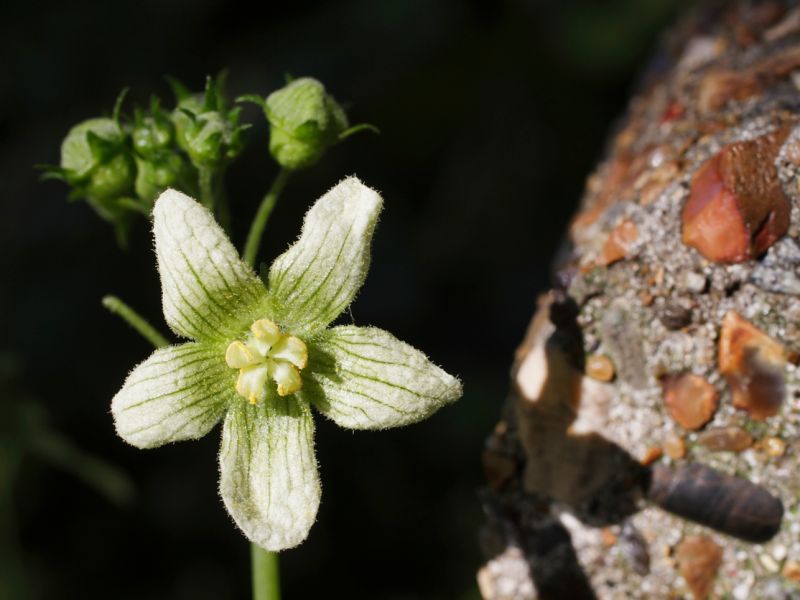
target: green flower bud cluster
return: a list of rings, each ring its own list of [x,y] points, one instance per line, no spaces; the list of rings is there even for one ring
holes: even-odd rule
[[[175,125],[177,145],[190,157],[192,163],[199,168],[220,169],[238,156],[244,148],[244,133],[251,125],[239,124],[240,108],[228,109],[225,105],[222,91],[223,85],[223,77],[218,77],[216,81],[208,78],[204,95],[193,95],[175,80],[171,82],[178,101],[177,107],[172,114],[172,119]]]
[[[254,95],[244,96],[238,100],[256,103],[262,107],[270,126],[270,151],[274,159],[285,169],[296,170],[307,168],[318,162],[328,148],[357,132],[366,129],[376,130],[372,126],[364,124],[350,127],[346,113],[338,102],[325,89],[322,83],[312,78],[300,78],[291,81],[284,87],[270,94],[266,99]]]
[[[64,180],[72,189],[69,198],[86,200],[99,215],[114,224],[120,242],[124,244],[132,214],[149,216],[156,197],[167,188],[173,187],[195,195],[199,193],[199,171],[205,169],[220,173],[226,164],[240,153],[244,146],[244,127],[238,123],[239,108],[228,110],[222,96],[223,77],[207,80],[205,93],[192,95],[179,81],[170,80],[178,104],[173,111],[165,110],[156,96],[152,98],[148,110],[135,106],[132,121],[122,118],[121,108],[125,95],[124,91],[118,99],[111,117],[90,119],[72,127],[62,144],[60,166],[45,167],[44,177]]]
[[[150,216],[155,199],[169,187],[197,197],[227,228],[230,216],[223,181],[226,167],[241,154],[245,145],[245,132],[251,125],[240,123],[240,107],[229,107],[223,98],[224,75],[207,79],[204,93],[192,93],[179,81],[168,78],[177,102],[174,110],[164,109],[157,97],[153,97],[148,108],[134,107],[132,118],[124,118],[121,112],[125,91],[118,98],[111,117],[90,119],[71,128],[62,144],[60,165],[45,167],[44,177],[64,180],[71,188],[70,198],[86,200],[99,215],[113,224],[121,244],[125,243],[129,226],[134,215]],[[270,127],[270,153],[286,172],[307,168],[319,161],[327,149],[358,131],[376,128],[364,124],[351,127],[343,109],[318,80],[300,77],[267,96],[247,95],[237,101],[254,102],[262,107]]]
[[[170,187],[194,190],[196,184],[197,172],[188,157],[177,150],[175,128],[170,114],[163,110],[158,99],[154,97],[151,101],[150,110],[146,112],[139,108],[135,109],[131,138],[137,169],[135,184],[136,195],[150,209],[154,200],[161,192]]]

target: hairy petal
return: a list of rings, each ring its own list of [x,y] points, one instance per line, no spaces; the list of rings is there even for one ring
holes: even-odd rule
[[[330,329],[310,348],[309,367],[303,371],[304,385],[299,395],[341,426],[356,429],[381,429],[405,425],[425,419],[443,406],[456,400],[463,394],[460,381],[434,364],[421,352],[381,329],[365,327],[342,326]]]
[[[130,373],[121,389],[112,400],[112,412],[117,432],[125,441],[140,448],[153,448],[167,443],[203,437],[220,420],[228,403],[234,396],[233,390],[234,378],[218,349],[197,343],[188,343],[159,349]]]
[[[293,396],[279,397],[273,396],[256,405],[241,401],[232,405],[225,419],[220,455],[220,491],[225,505],[235,521],[249,540],[270,551],[278,551],[296,546],[305,539],[315,519],[320,499],[320,488],[313,444],[314,425],[309,407]]]
[[[154,231],[156,252],[163,293],[163,311],[169,327],[178,334],[195,340],[220,340],[229,338],[241,332],[257,315],[266,295],[262,284],[255,274],[240,258],[236,250],[208,210],[189,197],[175,190],[169,189],[162,193],[154,207]]]
[[[366,276],[370,260],[370,245],[374,228],[382,205],[380,196],[353,176],[342,181],[317,201],[306,214],[300,238],[283,254],[274,261],[269,273],[269,290],[279,322],[286,328],[301,337],[321,330],[337,317],[352,301]]]

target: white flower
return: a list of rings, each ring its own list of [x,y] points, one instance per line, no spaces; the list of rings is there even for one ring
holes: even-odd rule
[[[315,519],[321,494],[313,443],[312,406],[344,428],[381,429],[418,422],[462,395],[459,381],[429,361],[422,353],[379,328],[328,325],[348,307],[365,278],[370,258],[370,242],[383,200],[356,178],[347,178],[318,200],[307,213],[300,238],[271,265],[266,287],[240,257],[209,211],[178,191],[166,190],[154,207],[154,236],[166,321],[174,332],[193,341],[157,350],[132,371],[111,404],[117,432],[126,442],[145,449],[176,441],[200,438],[223,419],[220,455],[220,493],[233,519],[251,541],[273,552],[302,543]]]

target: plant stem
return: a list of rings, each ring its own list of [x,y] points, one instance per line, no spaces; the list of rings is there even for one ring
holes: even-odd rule
[[[200,195],[200,201],[205,207],[214,212],[216,201],[216,190],[215,181],[217,173],[216,169],[209,167],[198,167],[198,183]]]
[[[210,210],[215,216],[217,220],[226,232],[230,235],[230,211],[228,205],[227,197],[224,191],[224,167],[198,167],[198,180],[201,204]]]
[[[280,600],[280,587],[278,557],[277,553],[267,551],[255,544],[251,542],[251,557],[252,583],[253,591],[252,596],[253,600]]]
[[[110,312],[119,316],[157,348],[165,347],[169,344],[168,340],[134,310],[117,297],[109,295],[102,298],[102,303]]]
[[[277,175],[270,188],[264,197],[255,216],[250,228],[243,253],[243,258],[246,263],[252,267],[254,267],[264,229],[277,200],[284,188],[292,171],[282,168]]]

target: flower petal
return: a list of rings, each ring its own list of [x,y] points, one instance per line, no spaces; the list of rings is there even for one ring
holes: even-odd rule
[[[443,406],[456,400],[463,394],[460,381],[430,362],[424,354],[385,331],[369,327],[342,326],[330,329],[310,348],[309,367],[303,371],[304,385],[299,395],[341,426],[356,429],[381,429],[409,424],[426,418]]]
[[[156,447],[167,443],[202,437],[220,420],[227,404],[233,397],[234,372],[225,365],[221,351],[197,343],[188,343],[159,349],[130,373],[121,389],[112,400],[112,412],[117,432],[126,442],[141,448]]]
[[[269,291],[277,312],[276,317],[284,328],[301,337],[319,331],[336,318],[352,301],[365,278],[369,266],[371,237],[382,205],[380,196],[353,176],[341,182],[318,200],[307,213],[300,238],[283,254],[274,261],[269,273]]]
[[[163,310],[168,326],[178,334],[193,339],[229,339],[241,333],[256,317],[267,293],[255,274],[239,257],[237,252],[210,212],[191,198],[175,190],[167,189],[157,200],[154,209],[154,230],[156,251],[163,292]]]
[[[220,455],[220,492],[230,514],[249,540],[270,551],[278,551],[296,546],[306,538],[316,516],[320,498],[320,488],[313,444],[314,426],[309,406],[292,397],[282,398],[273,396],[255,406],[242,401],[232,404],[225,419]]]

